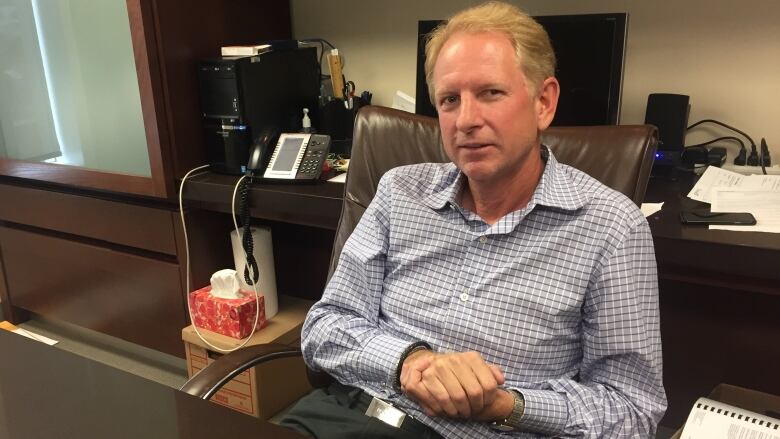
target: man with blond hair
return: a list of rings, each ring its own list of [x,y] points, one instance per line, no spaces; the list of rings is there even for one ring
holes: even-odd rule
[[[629,199],[576,169],[560,164],[539,137],[553,120],[559,95],[554,53],[544,29],[515,6],[493,2],[461,11],[433,33],[426,47],[426,77],[439,117],[443,146],[452,163],[412,165],[393,169],[382,177],[375,197],[343,249],[338,266],[321,299],[310,311],[303,328],[302,347],[307,365],[332,375],[338,382],[303,399],[282,423],[317,437],[652,437],[667,405],[663,386],[656,269],[651,235],[644,217]]]

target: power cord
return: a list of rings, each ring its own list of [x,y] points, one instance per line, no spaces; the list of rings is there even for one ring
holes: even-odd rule
[[[316,43],[320,44],[320,51],[318,68],[319,70],[321,80],[330,79],[330,75],[324,75],[321,73],[322,69],[322,61],[325,51],[325,43],[332,49],[336,49],[336,47],[332,44],[326,40],[321,38],[312,38],[310,39],[299,40],[300,42],[305,44]]]
[[[752,145],[749,157],[743,143],[737,158],[733,161],[735,165],[741,165],[758,166],[759,159],[757,149],[755,143],[749,135],[738,129],[719,121],[712,119],[703,119],[687,127],[688,131],[699,125],[706,123],[711,123],[719,125],[738,133],[745,137],[750,143]]]
[[[771,159],[767,143],[764,137],[761,140],[761,155],[760,160],[763,172],[766,176],[766,171],[765,166],[771,166]]]
[[[720,141],[731,140],[738,142],[742,151],[746,149],[743,141],[737,137],[731,136],[723,136],[725,137],[720,137],[709,141],[693,145],[684,146],[685,149],[690,148],[697,148],[706,146]]]
[[[215,345],[205,339],[198,329],[194,322],[192,311],[189,300],[189,296],[191,288],[190,279],[190,260],[188,238],[183,206],[183,193],[184,185],[187,179],[192,173],[209,167],[211,165],[204,165],[195,168],[187,172],[182,179],[179,190],[179,207],[185,246],[186,268],[186,280],[187,308],[189,317],[196,335],[208,346],[213,349],[225,353],[229,353],[244,347],[252,337],[256,331],[257,324],[259,319],[259,295],[255,279],[257,276],[252,276],[247,281],[251,280],[251,284],[254,290],[256,306],[255,318],[252,327],[252,331],[247,338],[245,338],[241,344],[232,348],[223,348]],[[231,209],[234,226],[236,233],[240,236],[238,226],[235,219],[236,215],[235,208],[236,194],[241,184],[250,174],[248,173],[239,179],[234,188],[231,205]],[[258,273],[255,262],[253,274]]]

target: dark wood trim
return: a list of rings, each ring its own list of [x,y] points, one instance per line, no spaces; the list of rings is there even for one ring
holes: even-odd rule
[[[152,180],[146,177],[108,172],[66,165],[23,161],[8,159],[0,159],[0,174],[19,178],[46,181],[86,188],[122,192],[148,196],[156,196]]]
[[[152,176],[153,196],[168,197],[175,193],[172,179],[165,179],[171,170],[170,157],[164,157],[163,150],[169,150],[170,141],[166,121],[166,107],[164,103],[163,79],[161,75],[157,36],[159,32],[159,27],[154,12],[154,6],[150,0],[126,0],[129,23],[138,81],[144,125],[146,134],[147,146]]]

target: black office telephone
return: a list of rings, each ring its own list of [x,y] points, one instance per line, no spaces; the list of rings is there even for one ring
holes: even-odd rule
[[[320,175],[330,147],[330,137],[326,135],[303,133],[283,133],[277,137],[277,133],[272,130],[267,130],[258,137],[250,152],[246,169],[262,179],[295,182],[309,182],[316,181]],[[270,151],[268,162],[265,167],[266,157]],[[271,152],[267,146],[275,144]]]
[[[244,172],[248,178],[243,179],[238,191],[240,195],[239,205],[241,220],[243,226],[242,243],[247,259],[243,275],[246,282],[251,285],[259,281],[258,265],[253,255],[253,242],[250,227],[251,219],[249,201],[249,193],[253,178],[259,177],[265,180],[274,180],[296,182],[313,182],[318,180],[330,147],[330,137],[326,135],[303,133],[286,133],[278,134],[278,130],[270,128],[263,131],[256,139],[249,152],[249,158]],[[266,158],[271,144],[275,144],[266,167]]]

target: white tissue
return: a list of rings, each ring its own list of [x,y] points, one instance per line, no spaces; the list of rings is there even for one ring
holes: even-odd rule
[[[212,275],[210,280],[211,288],[210,294],[215,297],[227,299],[233,299],[242,297],[239,293],[240,289],[240,282],[234,269],[223,269],[216,272]]]

